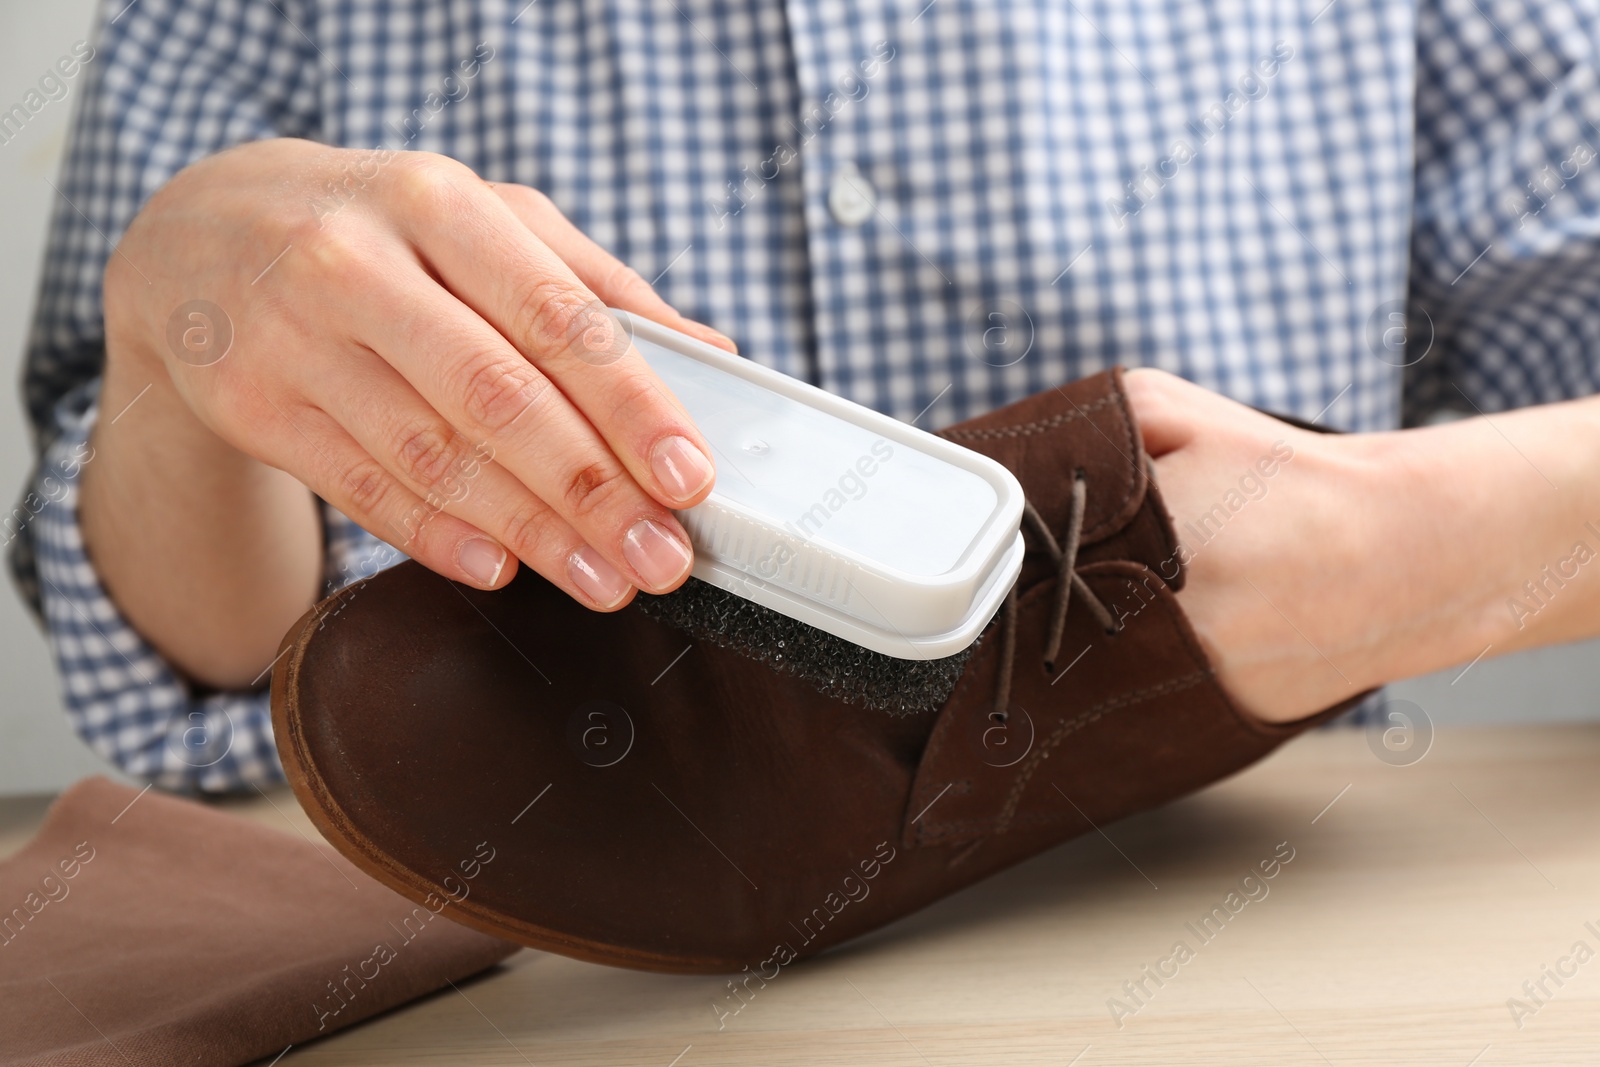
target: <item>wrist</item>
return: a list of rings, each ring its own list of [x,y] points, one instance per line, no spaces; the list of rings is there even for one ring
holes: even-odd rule
[[[1474,637],[1462,660],[1473,658],[1491,647],[1491,656],[1595,635],[1597,568],[1588,566],[1600,549],[1600,400],[1586,399],[1464,420],[1430,430],[1439,480],[1449,485],[1461,544],[1456,559],[1464,595],[1463,623],[1472,622]]]
[[[108,313],[107,350],[96,423],[90,437],[94,461],[83,466],[78,509],[84,544],[105,589],[132,626],[184,676],[215,688],[244,688],[254,683],[286,626],[319,596],[322,570],[320,518],[312,495],[291,477],[229,444],[193,411],[157,348],[165,339]],[[216,374],[222,367],[176,365],[178,374]]]
[[[1456,661],[1478,627],[1461,581],[1456,555],[1460,548],[1452,517],[1459,514],[1460,501],[1451,499],[1454,488],[1444,476],[1437,439],[1426,431],[1399,431],[1342,437],[1338,443],[1352,458],[1351,481],[1347,489],[1348,520],[1357,536],[1354,558],[1347,560],[1347,612],[1360,654],[1351,658],[1357,686],[1364,689],[1425,673]]]
[[[1493,424],[1480,417],[1435,426],[1349,438],[1353,453],[1360,455],[1358,506],[1372,518],[1360,522],[1366,566],[1357,594],[1367,605],[1367,654],[1362,667],[1368,685],[1382,684],[1467,663],[1486,653],[1497,655],[1540,642],[1527,640],[1507,602],[1581,533],[1579,516],[1562,517],[1572,498],[1554,489],[1545,473],[1564,486],[1576,483],[1579,472],[1563,470],[1562,448],[1544,454],[1539,442],[1516,433],[1513,416],[1495,416]],[[1506,431],[1521,441],[1521,447],[1511,444]]]

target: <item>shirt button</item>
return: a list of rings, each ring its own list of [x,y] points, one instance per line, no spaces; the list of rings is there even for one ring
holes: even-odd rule
[[[876,209],[876,194],[871,184],[855,165],[847,163],[841,167],[835,176],[829,189],[828,202],[830,213],[840,225],[850,227],[860,226],[872,216]]]

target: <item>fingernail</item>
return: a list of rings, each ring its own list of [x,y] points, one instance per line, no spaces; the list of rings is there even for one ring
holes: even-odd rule
[[[644,519],[634,524],[625,535],[623,549],[626,558],[651,589],[664,590],[673,585],[691,568],[692,556],[688,547],[652,520]]]
[[[709,343],[723,347],[733,352],[737,352],[737,345],[730,337],[707,325],[693,320],[690,320],[700,333],[701,337]]]
[[[463,572],[474,582],[486,588],[494,586],[508,558],[507,549],[494,542],[481,538],[472,538],[463,543],[457,554],[457,561]]]
[[[714,471],[707,457],[687,439],[679,435],[665,439],[656,446],[652,458],[652,469],[659,483],[675,500],[687,501],[712,481]]]
[[[631,583],[613,567],[592,546],[584,545],[572,553],[568,559],[569,576],[573,584],[601,607],[608,608],[618,604],[631,590]]]

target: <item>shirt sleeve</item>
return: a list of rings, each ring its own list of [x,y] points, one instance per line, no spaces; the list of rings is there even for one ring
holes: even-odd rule
[[[185,165],[232,145],[273,136],[316,136],[319,74],[317,53],[298,27],[308,15],[304,2],[239,0],[106,0],[94,39],[75,48],[77,111],[57,190],[46,255],[25,361],[24,392],[38,460],[22,499],[4,522],[13,575],[20,590],[48,632],[73,726],[95,751],[128,774],[180,792],[222,792],[280,779],[265,691],[203,692],[190,685],[131,627],[107,594],[84,548],[77,510],[79,476],[94,457],[88,438],[100,414],[97,403],[104,352],[101,275],[116,242],[147,199]],[[324,505],[328,589],[370,572],[362,558],[394,562],[402,557]]]
[[[126,773],[179,792],[226,792],[283,779],[274,744],[267,693],[263,690],[202,693],[190,686],[129,624],[104,589],[84,549],[77,508],[81,472],[95,459],[88,437],[97,417],[98,379],[64,397],[53,415],[56,433],[43,454],[32,486],[19,509],[31,516],[16,544],[27,544],[45,622],[63,684],[65,707],[74,728],[93,750]],[[325,587],[330,591],[364,579],[406,557],[368,533],[324,503]]]
[[[1407,422],[1414,424],[1441,407],[1483,413],[1591,394],[1600,386],[1600,71],[1600,6],[1593,0],[1514,0],[1424,0],[1418,11],[1416,122],[1416,186],[1409,307],[1406,316]]]

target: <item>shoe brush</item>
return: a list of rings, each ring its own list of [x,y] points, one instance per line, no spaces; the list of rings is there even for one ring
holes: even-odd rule
[[[689,412],[711,447],[718,476],[707,500],[677,513],[695,548],[692,578],[671,595],[638,598],[640,610],[676,628],[801,678],[830,696],[902,714],[940,706],[952,691],[977,640],[1016,580],[1023,562],[1022,487],[1004,466],[978,453],[642,318],[613,310],[622,332]]]

